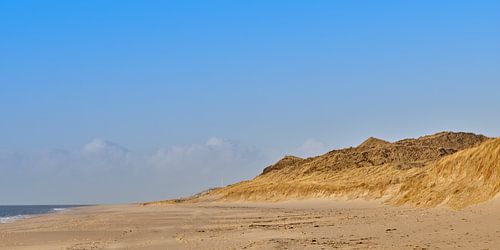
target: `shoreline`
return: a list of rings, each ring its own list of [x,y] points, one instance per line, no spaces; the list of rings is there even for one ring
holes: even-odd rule
[[[25,208],[29,209],[36,208],[48,208],[49,210],[41,212],[37,210],[33,210],[32,213],[24,213],[12,215],[2,216],[0,218],[0,224],[8,224],[13,223],[17,221],[33,218],[41,216],[65,212],[75,208],[93,206],[95,205],[4,205],[0,207],[1,208],[5,208],[9,207],[16,208],[14,207],[21,208]]]

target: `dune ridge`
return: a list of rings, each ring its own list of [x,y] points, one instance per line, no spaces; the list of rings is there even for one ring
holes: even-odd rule
[[[414,139],[404,139],[393,143],[371,137],[356,147],[334,150],[322,155],[305,159],[288,155],[276,163],[264,169],[262,173],[254,179],[215,189],[175,202],[222,201],[278,201],[294,199],[322,198],[365,199],[379,199],[384,198],[386,203],[394,205],[411,205],[421,207],[432,207],[444,205],[457,209],[487,201],[495,196],[500,190],[500,139],[492,139],[482,135],[459,132],[442,132],[432,135],[424,136]]]

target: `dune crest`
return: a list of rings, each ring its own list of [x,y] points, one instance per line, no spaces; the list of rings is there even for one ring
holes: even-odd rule
[[[359,145],[358,147],[376,147],[385,146],[390,144],[390,142],[380,139],[373,137],[369,137],[369,138]]]

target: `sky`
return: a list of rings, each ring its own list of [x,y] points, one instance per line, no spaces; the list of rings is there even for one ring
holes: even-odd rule
[[[144,201],[189,195],[205,189],[251,178],[285,155],[314,156],[332,149],[353,146],[372,136],[392,141],[444,131],[467,131],[500,137],[500,1],[490,1],[185,1],[32,1],[0,1],[0,204],[113,203]]]

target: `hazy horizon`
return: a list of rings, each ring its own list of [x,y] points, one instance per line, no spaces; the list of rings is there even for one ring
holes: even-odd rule
[[[284,155],[313,156],[338,148],[354,146],[371,136],[391,141],[445,131],[473,132],[490,136],[500,136],[500,70],[500,15],[500,3],[495,1],[399,1],[358,2],[354,1],[251,1],[245,2],[223,1],[210,2],[196,1],[2,1],[0,5],[0,116],[0,204],[67,204],[135,202],[178,197],[253,177]]]

